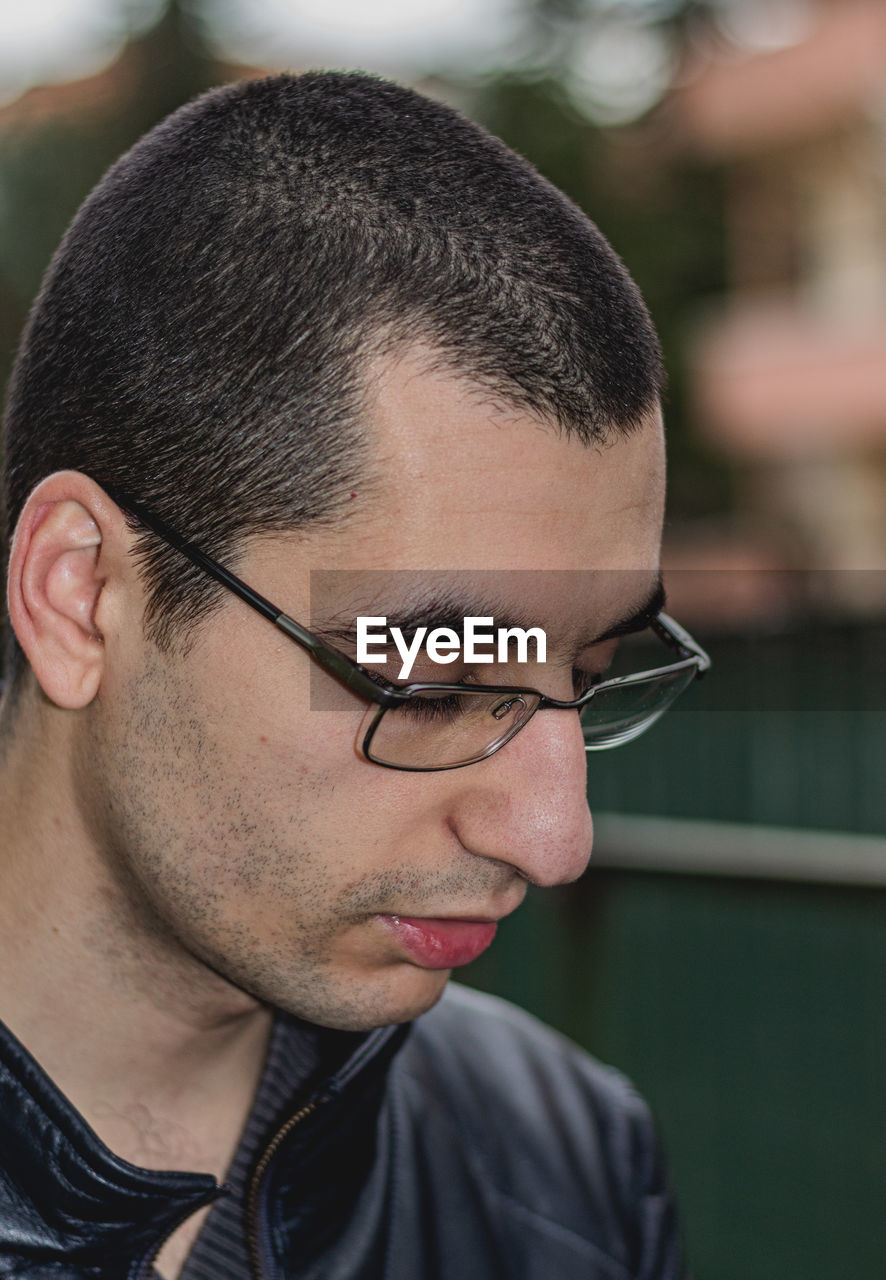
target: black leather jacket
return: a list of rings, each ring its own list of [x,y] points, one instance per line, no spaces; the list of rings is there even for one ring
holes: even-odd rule
[[[253,1179],[250,1223],[257,1275],[269,1280],[675,1280],[682,1275],[673,1209],[647,1110],[620,1075],[596,1063],[532,1019],[498,1000],[452,986],[441,1004],[408,1027],[372,1032],[347,1064],[302,1106],[267,1149]],[[0,1276],[50,1280],[141,1280],[164,1239],[193,1211],[221,1193],[211,1176],[143,1171],[111,1155],[11,1033],[0,1033]]]

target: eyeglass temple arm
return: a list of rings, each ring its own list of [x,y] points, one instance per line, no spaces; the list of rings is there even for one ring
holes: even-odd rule
[[[314,657],[321,666],[356,692],[374,702],[385,704],[399,702],[400,698],[377,683],[357,664],[323,642],[229,570],[211,558],[183,537],[160,517],[146,509],[137,501],[105,484],[105,491],[121,508],[137,518],[139,522],[159,536],[197,566],[274,624],[280,630]]]
[[[651,625],[665,641],[674,647],[683,648],[698,660],[697,674],[700,679],[711,667],[711,660],[709,655],[687,631],[668,614],[661,611]]]
[[[321,666],[355,692],[374,702],[392,706],[403,699],[393,691],[389,691],[367,674],[358,664],[324,643],[286,614],[279,611],[273,621],[280,630],[312,654]]]

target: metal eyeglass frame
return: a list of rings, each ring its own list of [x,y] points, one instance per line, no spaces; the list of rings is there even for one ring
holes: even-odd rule
[[[530,695],[539,701],[531,714],[514,726],[514,730],[479,755],[453,764],[418,766],[395,764],[373,757],[368,749],[386,710],[399,706],[422,693],[465,695],[466,685],[418,681],[397,687],[369,671],[301,625],[234,574],[184,538],[164,520],[147,509],[141,503],[107,484],[104,489],[119,507],[277,627],[305,651],[324,669],[360,697],[378,706],[378,711],[364,734],[361,749],[365,758],[378,766],[402,771],[421,772],[442,771],[480,762],[494,754],[526,726],[539,709],[580,710],[600,691],[643,681],[695,667],[698,678],[712,665],[709,656],[687,632],[665,613],[661,613],[648,625],[664,643],[683,655],[678,662],[600,681],[573,700],[557,700],[528,687],[484,685],[475,691],[513,697]],[[586,750],[609,749],[619,743],[586,744]]]

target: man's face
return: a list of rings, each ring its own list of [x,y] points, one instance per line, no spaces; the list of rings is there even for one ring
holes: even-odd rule
[[[464,769],[425,773],[396,772],[368,763],[357,750],[367,704],[339,689],[332,706],[317,697],[317,672],[308,656],[233,596],[201,626],[187,655],[170,659],[144,643],[138,625],[108,640],[108,665],[101,692],[87,716],[79,779],[84,815],[113,873],[112,915],[153,954],[187,962],[192,981],[218,985],[217,973],[245,992],[323,1025],[360,1029],[408,1019],[432,1005],[449,975],[408,943],[396,920],[491,921],[518,907],[529,882],[547,885],[575,879],[586,865],[591,843],[582,735],[576,712],[543,710],[498,754]],[[255,540],[237,569],[245,580],[295,618],[323,630],[309,597],[311,570],[393,570],[388,615],[408,609],[409,571],[582,570],[584,589],[576,599],[569,573],[500,574],[501,592],[520,593],[512,612],[532,617],[548,633],[549,663],[524,681],[561,700],[573,696],[571,668],[603,661],[588,642],[643,605],[656,584],[664,482],[661,426],[656,414],[641,431],[594,451],[517,412],[496,407],[460,378],[405,360],[378,367],[372,385],[371,437],[382,481],[353,497],[353,516],[333,529]],[[429,678],[452,679],[444,668]]]

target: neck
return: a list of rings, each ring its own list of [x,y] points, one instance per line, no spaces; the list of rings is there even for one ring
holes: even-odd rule
[[[104,1141],[117,1154],[142,1167],[200,1170],[224,1177],[260,1076],[272,1013],[163,935],[144,912],[140,914],[92,841],[81,815],[71,770],[58,764],[70,760],[70,714],[31,697],[19,712],[0,767],[0,824],[5,840],[0,855],[0,1015]]]

